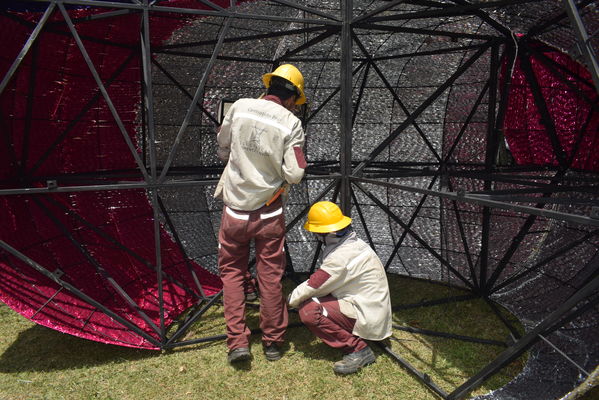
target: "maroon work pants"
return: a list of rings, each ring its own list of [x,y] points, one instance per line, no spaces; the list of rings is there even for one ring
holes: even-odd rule
[[[306,301],[300,305],[299,314],[302,321],[308,328],[313,333],[329,346],[340,349],[346,354],[362,350],[367,347],[367,343],[362,339],[352,333],[355,324],[355,320],[344,315],[340,310],[338,300],[333,296],[318,297],[318,302],[311,299]]]
[[[284,251],[285,223],[282,202],[278,200],[272,204],[250,212],[233,210],[225,206],[223,210],[219,235],[218,265],[224,291],[224,312],[227,328],[227,345],[229,349],[249,346],[250,331],[245,322],[245,300],[244,287],[247,275],[251,240],[255,243],[257,281],[260,292],[260,327],[262,331],[262,340],[265,345],[283,342],[288,320],[287,307],[283,297],[281,280],[285,269],[286,261]]]

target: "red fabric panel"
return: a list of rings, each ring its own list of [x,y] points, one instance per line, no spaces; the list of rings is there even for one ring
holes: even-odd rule
[[[158,340],[158,335],[146,321],[121,298],[93,264],[98,263],[127,293],[156,326],[160,324],[157,275],[154,269],[155,259],[153,214],[145,192],[135,190],[87,192],[47,196],[0,196],[0,238],[49,270],[65,273],[60,277]],[[44,30],[0,98],[3,136],[0,146],[0,178],[8,188],[19,187],[19,160],[24,159],[26,168],[34,176],[39,176],[136,168],[135,161],[104,99],[91,103],[98,92],[98,87],[70,33],[62,34]],[[158,347],[95,308],[14,257],[0,252],[0,300],[34,322],[60,331],[100,342],[154,349]],[[140,96],[139,15],[127,15],[109,19],[77,23],[76,27],[112,100],[129,138],[135,143]],[[160,233],[163,272],[180,283],[163,280],[165,323],[169,324],[196,300],[184,287],[195,287],[182,253],[163,228]],[[4,76],[34,28],[1,16],[0,35],[5,38],[0,63],[0,76]],[[159,45],[189,18],[151,18],[152,45]],[[192,262],[207,296],[221,289],[221,280]],[[205,9],[201,3],[190,0],[180,0],[160,4]],[[106,10],[69,10],[72,19]],[[19,14],[23,19],[36,23],[41,13]],[[96,232],[75,216],[101,229],[103,235]],[[81,249],[67,237],[59,224],[80,244]],[[62,21],[61,13],[54,13],[51,21]],[[132,251],[127,251],[104,236],[108,236]],[[64,24],[57,24],[54,29],[68,31]],[[213,2],[226,7],[230,2],[219,0]],[[87,37],[100,38],[92,42]],[[87,103],[94,104],[86,110]]]
[[[597,104],[599,99],[593,85],[590,74],[585,67],[560,51],[534,41],[530,45],[540,50],[546,56],[572,74],[556,73],[559,68],[550,68],[543,59],[533,54],[528,56],[532,65],[534,74],[541,87],[541,91],[556,129],[559,141],[568,159],[572,158],[572,168],[594,171],[599,171],[599,113],[592,110],[591,103]],[[516,162],[523,165],[559,165],[546,128],[542,122],[538,107],[535,101],[519,59],[515,64],[504,125],[505,136],[511,152]],[[582,94],[577,93],[570,86],[578,88]],[[590,120],[585,128],[586,119]],[[503,71],[507,70],[504,64]],[[578,75],[580,79],[573,77]]]

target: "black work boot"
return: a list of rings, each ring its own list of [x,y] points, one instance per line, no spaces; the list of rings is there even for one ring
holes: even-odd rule
[[[244,347],[240,347],[229,351],[227,358],[228,362],[231,363],[248,360],[251,358],[251,354],[249,348]]]
[[[361,368],[365,366],[374,362],[376,358],[369,346],[359,351],[345,355],[342,360],[335,363],[333,368],[336,373],[343,374],[349,374],[357,372]]]
[[[276,361],[280,359],[281,357],[281,352],[277,344],[276,343],[272,343],[272,344],[263,346],[265,356],[268,361]]]

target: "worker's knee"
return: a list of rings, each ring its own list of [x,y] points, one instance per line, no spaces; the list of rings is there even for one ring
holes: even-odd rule
[[[299,308],[299,315],[302,322],[303,323],[308,326],[316,326],[321,318],[322,312],[322,306],[319,304],[311,300],[308,300],[301,304]]]

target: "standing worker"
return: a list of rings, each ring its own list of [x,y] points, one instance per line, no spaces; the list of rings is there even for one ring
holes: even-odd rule
[[[299,307],[299,314],[302,321],[311,331],[328,345],[342,350],[345,354],[342,360],[335,363],[333,367],[334,371],[340,374],[350,374],[375,361],[375,356],[364,339],[378,341],[383,340],[392,335],[391,305],[388,284],[384,268],[379,258],[370,246],[357,237],[351,226],[351,219],[343,214],[335,203],[323,201],[314,204],[310,209],[304,228],[315,234],[318,240],[324,243],[321,266],[308,280],[297,286],[289,296],[289,305],[295,308]]]
[[[297,105],[305,104],[304,80],[300,71],[294,65],[286,64],[278,67],[274,72],[265,74],[262,78],[267,91],[265,96],[260,99],[239,99],[230,108],[224,119],[217,136],[219,158],[227,163],[213,196],[224,201],[219,237],[218,264],[224,292],[224,312],[227,328],[228,363],[250,359],[249,337],[250,333],[245,320],[245,300],[244,287],[246,282],[251,240],[255,245],[257,279],[260,292],[260,324],[264,354],[270,362],[281,358],[280,346],[283,341],[288,322],[287,306],[283,297],[281,280],[285,269],[286,259],[284,251],[285,226],[283,197],[288,184],[298,184],[303,177],[306,164],[303,152],[304,134],[301,122],[293,113]]]

